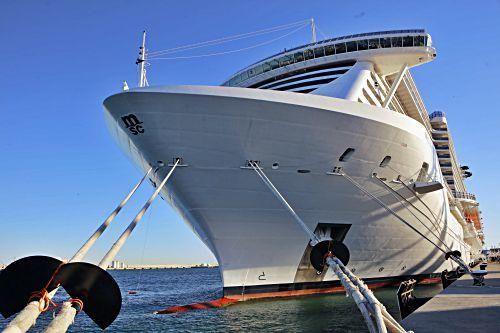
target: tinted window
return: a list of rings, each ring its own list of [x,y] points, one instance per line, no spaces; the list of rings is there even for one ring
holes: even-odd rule
[[[279,59],[280,67],[283,66],[285,66],[291,63],[293,63],[293,57],[291,56],[284,56],[280,58]]]
[[[330,55],[334,55],[335,53],[335,49],[333,45],[327,45],[329,46],[325,46],[325,53],[327,56]]]
[[[295,62],[300,62],[304,61],[304,56],[302,52],[298,52],[294,54],[294,58]]]
[[[315,48],[314,51],[315,58],[322,57],[324,56],[324,48],[322,47],[317,47],[319,48]]]
[[[414,39],[414,46],[425,46],[425,41],[424,36],[415,36]]]
[[[412,36],[408,36],[403,38],[403,46],[405,47],[409,47],[413,46],[413,38]]]
[[[241,78],[242,81],[248,79],[248,72],[246,71],[240,74]]]
[[[347,52],[353,52],[359,50],[357,49],[357,45],[356,41],[350,41],[352,42],[347,42],[346,44]]]
[[[304,56],[306,60],[311,59],[315,58],[314,57],[313,51],[310,49],[306,49],[304,52]]]
[[[271,64],[268,62],[267,62],[263,64],[263,71],[266,72],[270,70],[271,70]]]
[[[346,52],[346,48],[345,43],[338,43],[340,44],[335,44],[336,53],[338,54],[339,53],[344,53]]]
[[[391,38],[382,38],[380,39],[381,47],[384,48],[390,48],[391,46]]]
[[[392,47],[402,47],[402,37],[392,37]]]
[[[358,41],[358,49],[361,50],[367,50],[368,48],[368,41],[366,40],[362,40]]]
[[[378,38],[376,39],[370,39],[369,42],[369,49],[375,49],[380,48],[379,40]]]
[[[277,60],[275,58],[273,61],[272,59],[269,63],[271,67],[271,69],[275,69],[279,67],[279,64]]]

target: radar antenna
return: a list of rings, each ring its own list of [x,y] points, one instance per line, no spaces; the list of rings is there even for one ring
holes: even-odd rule
[[[143,31],[142,40],[142,44],[140,47],[139,55],[136,61],[136,64],[139,65],[139,87],[144,87],[148,85],[146,75],[146,67],[145,69],[146,61],[146,50],[145,46],[146,38],[146,31]]]
[[[316,28],[314,18],[311,18],[310,20],[311,32],[312,36],[311,39],[311,43],[316,43],[317,41],[316,32]]]

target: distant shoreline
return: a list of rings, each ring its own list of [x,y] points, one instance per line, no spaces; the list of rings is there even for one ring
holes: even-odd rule
[[[171,265],[165,266],[156,265],[152,266],[131,266],[123,268],[110,268],[106,269],[109,271],[134,270],[155,270],[174,269],[190,269],[211,268],[217,268],[220,266],[216,265],[211,266],[189,265]]]

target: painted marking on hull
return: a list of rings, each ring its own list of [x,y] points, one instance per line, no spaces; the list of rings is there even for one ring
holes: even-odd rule
[[[214,308],[219,308],[227,306],[234,303],[239,301],[225,297],[222,298],[202,303],[195,303],[187,305],[170,307],[156,312],[158,314],[168,314],[185,312],[195,310],[202,310]]]

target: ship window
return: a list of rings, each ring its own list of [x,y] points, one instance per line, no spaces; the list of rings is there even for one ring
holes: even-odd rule
[[[263,71],[266,72],[271,70],[271,64],[268,62],[267,62],[263,64]]]
[[[273,70],[279,67],[279,62],[275,59],[274,59],[269,62],[269,63],[271,67],[272,70],[273,68]]]
[[[241,74],[241,80],[243,81],[247,79],[248,79],[248,72],[246,71],[242,73]]]
[[[392,47],[402,47],[402,37],[392,37]]]
[[[413,38],[412,36],[408,36],[403,38],[403,47],[409,47],[413,46]]]
[[[305,50],[304,51],[304,56],[305,60],[313,59],[314,58],[314,54],[312,50],[311,49],[307,49]]]
[[[425,43],[424,36],[415,36],[414,39],[414,46],[425,46]]]
[[[350,42],[346,42],[347,53],[348,52],[353,52],[359,50],[357,49],[357,45],[356,41],[352,41]]]
[[[369,49],[375,49],[380,48],[380,43],[378,38],[374,39],[370,39],[369,42]]]
[[[335,53],[335,49],[333,45],[327,45],[329,46],[325,46],[325,53],[327,56],[330,55],[334,55]]]
[[[263,72],[263,68],[262,65],[259,65],[255,67],[254,70],[255,75],[261,74]]]
[[[391,160],[391,156],[385,156],[383,160],[381,162],[379,166],[383,168],[387,166]]]
[[[318,47],[314,49],[314,52],[315,58],[323,57],[324,55],[324,48],[322,47]]]
[[[293,56],[289,55],[291,56],[284,56],[280,58],[279,59],[280,67],[288,65],[292,63],[293,63]]]
[[[337,43],[339,44],[335,44],[336,54],[343,53],[347,52],[346,51],[346,48],[345,43]]]
[[[390,48],[391,46],[391,38],[382,38],[380,39],[381,47],[384,48]]]
[[[347,148],[341,156],[340,155],[339,161],[345,162],[346,161],[352,156],[355,151],[355,149],[353,148]]]
[[[300,62],[304,61],[304,56],[302,52],[298,52],[294,54],[294,58],[295,62]]]
[[[361,40],[359,41],[358,42],[358,50],[367,50],[368,48],[368,41],[366,40]]]

